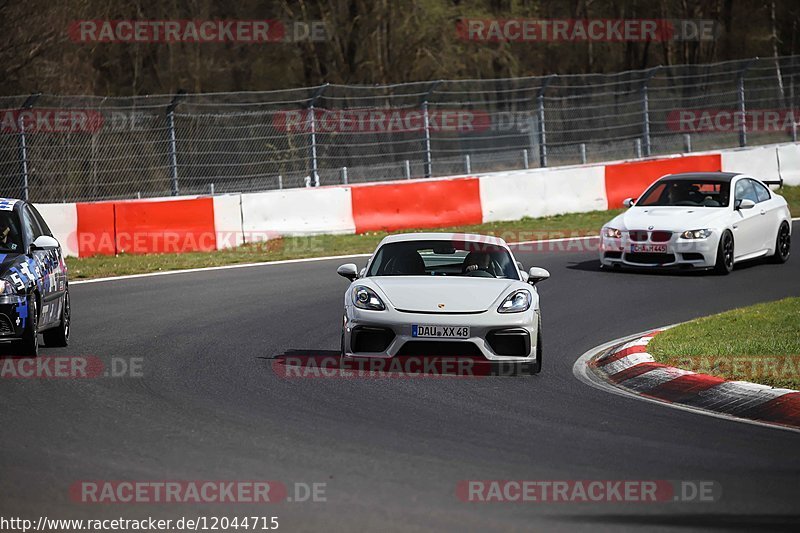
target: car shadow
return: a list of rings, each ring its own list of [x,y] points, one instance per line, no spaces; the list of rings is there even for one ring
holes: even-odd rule
[[[273,372],[281,377],[336,378],[431,378],[439,377],[472,378],[530,376],[526,366],[513,363],[492,364],[478,357],[436,356],[398,356],[386,359],[380,358],[353,357],[342,361],[339,350],[289,349],[282,353],[271,356],[260,356],[259,359],[270,361]]]
[[[589,272],[599,272],[622,275],[627,274],[633,274],[655,276],[680,277],[719,276],[712,270],[687,269],[634,267],[614,267],[603,269],[599,260],[588,260],[580,262],[570,263],[566,268],[570,270]],[[762,257],[738,263],[734,267],[734,272],[746,270],[755,267],[770,264],[767,258]]]

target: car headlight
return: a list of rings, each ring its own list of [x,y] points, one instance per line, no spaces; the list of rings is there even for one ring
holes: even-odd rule
[[[352,298],[355,306],[362,309],[373,310],[385,310],[385,305],[377,294],[370,288],[363,286],[357,286],[352,289]]]
[[[622,232],[618,229],[610,227],[604,227],[602,231],[603,236],[609,238],[613,238],[618,239],[622,237]]]
[[[527,311],[530,307],[532,299],[530,291],[523,289],[519,289],[510,294],[496,310],[500,313],[514,313]]]
[[[681,238],[686,239],[703,239],[708,237],[711,235],[712,231],[708,229],[700,229],[698,230],[692,230],[686,231],[681,234]]]
[[[0,280],[0,295],[16,294],[16,290],[13,284],[5,280]]]

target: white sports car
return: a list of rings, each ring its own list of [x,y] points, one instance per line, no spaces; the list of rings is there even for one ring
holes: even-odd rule
[[[495,362],[521,363],[530,373],[539,373],[542,361],[540,305],[535,284],[551,276],[544,268],[532,268],[525,273],[504,240],[490,236],[436,233],[414,233],[388,236],[381,241],[360,274],[355,264],[341,265],[336,272],[352,281],[344,296],[344,318],[341,342],[342,358],[390,358],[398,356],[463,356]]]
[[[624,200],[629,210],[616,217],[603,227],[601,233],[600,259],[602,267],[672,267],[712,269],[721,274],[728,274],[738,262],[766,256],[781,264],[789,258],[791,242],[791,215],[785,199],[769,189],[768,185],[780,185],[780,182],[762,181],[743,174],[719,172],[704,172],[667,175],[654,182],[640,198]]]

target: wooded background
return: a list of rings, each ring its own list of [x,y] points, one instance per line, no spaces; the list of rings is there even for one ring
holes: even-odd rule
[[[318,85],[325,82],[347,84],[383,84],[436,79],[495,78],[550,74],[603,73],[685,63],[704,63],[757,56],[792,55],[800,48],[797,35],[800,3],[795,0],[654,0],[301,0],[225,1],[203,0],[8,0],[0,1],[0,62],[1,67],[0,94],[25,94],[37,91],[53,94],[133,95],[171,93],[181,88],[191,92],[249,91]],[[491,43],[463,41],[456,35],[456,22],[462,18],[636,18],[713,19],[719,22],[723,31],[717,40],[701,42],[548,42]],[[330,39],[324,42],[248,44],[230,43],[184,43],[162,44],[75,43],[68,38],[69,23],[84,19],[277,19],[285,21],[325,21]]]

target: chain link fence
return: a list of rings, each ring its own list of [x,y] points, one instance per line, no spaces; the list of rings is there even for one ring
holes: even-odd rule
[[[40,203],[237,192],[443,176],[604,161],[796,140],[800,56],[663,67],[608,75],[594,74],[487,80],[450,80],[382,86],[327,85],[278,91],[114,97],[40,95],[0,97],[0,194],[27,198]]]

